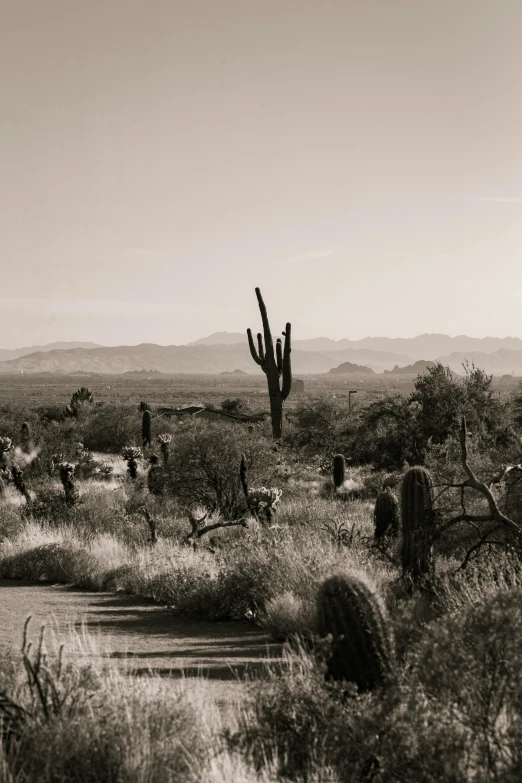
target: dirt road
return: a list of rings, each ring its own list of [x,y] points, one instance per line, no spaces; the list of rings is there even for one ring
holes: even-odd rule
[[[151,671],[164,676],[202,676],[211,680],[228,681],[229,685],[245,676],[252,677],[261,674],[264,667],[263,659],[270,658],[275,663],[281,654],[281,646],[271,642],[267,634],[247,623],[205,621],[200,619],[175,617],[166,609],[151,602],[130,597],[104,593],[93,593],[56,586],[27,583],[11,580],[0,580],[0,655],[16,656],[20,654],[23,625],[28,615],[32,615],[31,628],[34,636],[43,624],[66,640],[68,628],[85,629],[99,639],[91,655],[130,670],[137,675]]]

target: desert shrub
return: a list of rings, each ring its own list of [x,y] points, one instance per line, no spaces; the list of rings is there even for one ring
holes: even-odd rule
[[[83,442],[86,448],[92,451],[108,453],[120,453],[122,448],[127,445],[141,445],[141,416],[134,405],[121,403],[117,404],[105,403],[103,404],[95,405],[93,410],[86,416],[82,426]]]
[[[470,736],[469,753],[482,771],[484,780],[517,781],[522,761],[522,746],[520,742],[522,727],[522,609],[520,588],[499,593],[456,614],[448,616],[433,624],[426,634],[417,654],[415,675],[428,696],[442,705],[450,707]]]
[[[177,497],[184,507],[191,508],[198,505],[213,511],[218,511],[227,518],[233,519],[245,514],[246,503],[240,481],[239,470],[242,452],[246,457],[250,487],[265,485],[271,486],[276,460],[271,441],[255,431],[251,432],[245,427],[235,424],[213,424],[206,422],[190,422],[178,433],[169,462],[165,467],[166,475],[166,488]]]
[[[48,543],[24,551],[20,551],[5,557],[0,561],[0,578],[23,579],[34,581],[41,581],[90,586],[91,582],[89,576],[94,567],[94,562],[92,557],[88,552],[74,544],[63,545],[56,543]]]
[[[312,657],[303,652],[297,659],[288,660],[284,677],[268,673],[268,681],[262,688],[254,687],[250,708],[240,719],[238,731],[226,735],[231,748],[251,758],[256,768],[260,769],[275,762],[279,767],[279,775],[285,779],[307,779],[312,769],[325,766],[335,766],[343,749],[342,737],[347,729],[346,711],[339,697],[339,688],[325,681],[324,672]]]
[[[155,679],[138,682],[113,672],[103,674],[93,668],[81,668],[69,663],[64,665],[61,653],[48,655],[40,640],[33,649],[24,643],[26,673],[16,680],[3,678],[2,713],[7,722],[3,724],[2,780],[45,781],[51,783],[91,783],[110,780],[125,783],[148,780],[169,783],[200,780],[208,757],[209,733],[200,714],[183,692],[170,693]]]

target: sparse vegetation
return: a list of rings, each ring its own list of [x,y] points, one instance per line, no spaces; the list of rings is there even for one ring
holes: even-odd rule
[[[8,780],[221,780],[226,773],[241,781],[357,781],[516,781],[522,759],[520,739],[520,609],[522,593],[521,433],[516,404],[491,394],[491,379],[472,367],[459,379],[436,365],[415,381],[412,392],[348,409],[347,397],[322,403],[304,395],[288,414],[284,443],[262,424],[185,420],[180,424],[159,416],[153,405],[81,402],[77,415],[57,419],[14,405],[0,415],[0,577],[69,584],[93,590],[123,591],[168,605],[173,613],[254,621],[288,644],[282,671],[271,670],[263,681],[248,685],[251,696],[228,725],[203,726],[201,715],[183,696],[176,707],[153,679],[144,683],[61,665],[39,646],[27,657],[26,679],[0,674],[0,708],[4,713],[0,778]],[[161,451],[141,459],[143,413],[153,412]]]

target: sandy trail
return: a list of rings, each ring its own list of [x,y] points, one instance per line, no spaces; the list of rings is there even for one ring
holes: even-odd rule
[[[246,677],[262,676],[267,657],[275,664],[280,660],[281,646],[270,641],[269,635],[247,623],[237,622],[217,622],[174,616],[168,610],[149,601],[121,595],[73,590],[63,586],[28,583],[12,580],[0,580],[0,656],[17,657],[20,653],[23,625],[28,615],[32,616],[31,629],[34,636],[44,624],[66,642],[69,628],[85,629],[99,639],[91,655],[110,665],[122,667],[136,675],[152,672],[164,676],[205,677],[212,681],[215,689],[224,694]]]

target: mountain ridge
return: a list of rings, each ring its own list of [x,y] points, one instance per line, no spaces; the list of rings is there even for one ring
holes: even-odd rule
[[[443,355],[473,351],[478,351],[488,354],[501,349],[522,350],[522,339],[515,337],[493,337],[475,338],[464,335],[451,336],[439,333],[425,333],[412,338],[366,337],[359,340],[351,340],[347,337],[336,340],[326,337],[318,337],[300,340],[294,338],[292,342],[293,348],[312,351],[323,351],[352,349],[353,350],[373,350],[403,354],[413,361],[421,360],[432,361]],[[192,346],[244,343],[247,335],[238,332],[217,332],[188,344]]]

